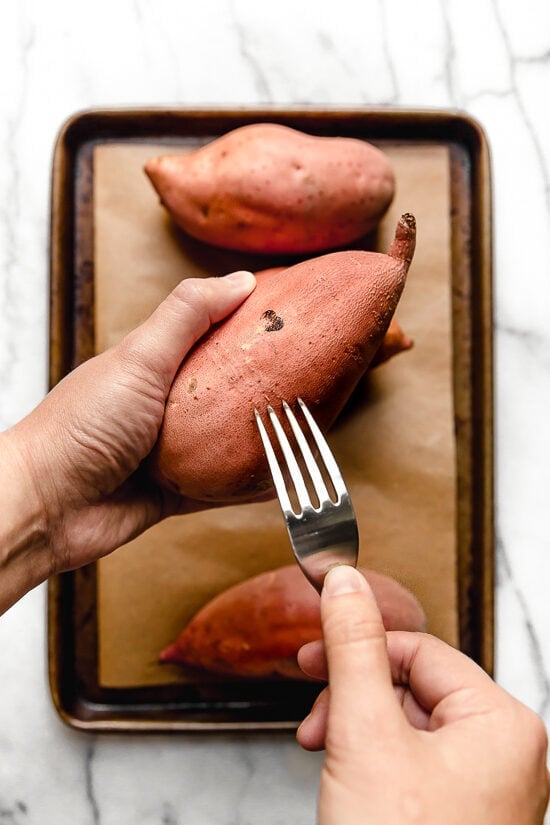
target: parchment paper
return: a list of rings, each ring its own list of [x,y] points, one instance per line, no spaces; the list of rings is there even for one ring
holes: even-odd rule
[[[379,251],[387,251],[400,213],[415,213],[418,227],[417,251],[396,316],[414,341],[414,348],[370,372],[329,438],[350,489],[358,517],[361,543],[360,564],[394,576],[417,595],[426,610],[430,630],[456,646],[458,639],[455,514],[455,446],[453,438],[449,155],[446,146],[422,145],[386,145],[397,175],[397,195],[375,239]],[[217,593],[254,574],[294,561],[277,502],[230,507],[169,519],[99,562],[98,595],[100,684],[111,687],[152,685],[197,679],[176,667],[157,665],[158,651],[174,639],[196,610]],[[102,351],[142,320],[182,277],[223,273],[239,268],[260,269],[275,262],[217,251],[191,240],[172,226],[141,167],[149,157],[182,148],[117,143],[94,148],[94,185],[96,350]]]

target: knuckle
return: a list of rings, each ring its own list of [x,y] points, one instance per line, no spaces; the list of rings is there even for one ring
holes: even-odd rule
[[[540,717],[533,711],[529,709],[525,709],[524,717],[522,720],[522,729],[527,742],[530,746],[534,754],[545,758],[548,747],[548,736],[547,731]]]
[[[200,316],[208,316],[207,308],[208,304],[208,293],[209,291],[204,282],[200,279],[189,278],[182,281],[175,287],[169,297],[173,300],[181,312],[182,305],[184,309]]]
[[[207,331],[211,324],[211,307],[213,296],[212,285],[206,280],[190,278],[179,283],[170,294],[167,299],[168,305],[179,318],[185,319],[185,323],[194,331],[194,338],[197,339]]]

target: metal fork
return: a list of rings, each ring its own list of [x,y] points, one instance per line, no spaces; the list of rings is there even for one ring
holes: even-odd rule
[[[331,567],[341,564],[356,565],[359,545],[356,517],[349,494],[335,459],[317,424],[302,399],[296,399],[325,468],[327,478],[334,491],[334,495],[330,495],[321,470],[295,415],[286,401],[281,402],[309,476],[310,486],[318,501],[312,499],[306,478],[301,470],[295,453],[273,407],[267,406],[267,412],[286,465],[294,490],[297,507],[292,505],[285,477],[260,414],[255,410],[256,420],[295,557],[304,574],[317,590],[321,591],[325,575]]]

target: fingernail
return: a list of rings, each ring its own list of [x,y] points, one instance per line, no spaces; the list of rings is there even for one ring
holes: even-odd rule
[[[333,596],[342,595],[365,590],[367,586],[364,576],[354,568],[348,565],[339,565],[330,569],[327,574],[324,581],[324,589],[328,595]]]
[[[236,271],[223,276],[224,280],[231,282],[231,284],[243,289],[243,290],[247,289],[252,290],[255,284],[255,278],[252,272],[242,270],[244,271]]]

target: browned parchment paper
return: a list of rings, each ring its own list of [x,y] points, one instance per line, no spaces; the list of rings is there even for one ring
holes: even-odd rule
[[[378,233],[377,248],[386,252],[400,213],[414,212],[418,226],[417,250],[397,316],[415,343],[414,348],[371,372],[349,409],[331,433],[330,440],[351,492],[358,517],[361,541],[360,564],[394,576],[417,594],[426,609],[430,630],[453,644],[458,644],[456,580],[455,489],[451,356],[451,293],[449,159],[447,147],[431,145],[397,145],[385,147],[394,164],[398,184],[396,198]],[[194,679],[176,667],[157,665],[157,652],[171,641],[198,608],[220,591],[263,570],[292,562],[292,554],[276,501],[265,504],[240,505],[167,520],[99,563],[98,592],[100,684],[112,687],[150,685]],[[171,225],[142,169],[144,161],[155,154],[182,150],[152,145],[113,144],[96,147],[94,154],[94,181],[96,350],[102,351],[142,320],[181,278],[271,265],[245,256],[217,251],[188,239]]]

